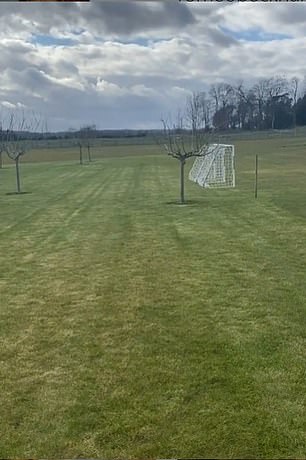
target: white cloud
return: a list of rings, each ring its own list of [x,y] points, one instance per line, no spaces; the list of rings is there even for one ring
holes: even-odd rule
[[[101,78],[97,79],[96,87],[97,91],[102,93],[110,97],[114,96],[118,96],[126,94],[126,90],[125,90],[118,85],[115,84],[107,81]]]
[[[253,29],[260,29],[267,32],[274,33],[281,33],[297,37],[305,37],[306,15],[306,10],[304,4],[278,4],[262,2],[247,2],[243,3],[234,3],[231,8],[227,9],[220,17],[223,25],[233,30],[238,31]]]
[[[28,4],[0,3],[0,99],[2,106],[23,104],[47,115],[49,119],[49,126],[57,129],[84,124],[87,120],[94,121],[100,128],[150,126],[159,125],[160,115],[184,104],[186,96],[193,90],[205,90],[211,84],[220,81],[232,82],[242,79],[248,81],[277,74],[304,77],[304,58],[306,50],[306,12],[304,5],[252,2],[238,3],[222,2],[182,4],[167,1],[153,2],[92,0],[91,4],[35,4],[35,8]],[[240,31],[260,30],[262,34],[281,33],[292,36],[292,39],[256,42],[238,40]],[[226,33],[227,29],[237,34]]]
[[[2,101],[1,104],[3,107],[10,109],[12,109],[16,108],[16,104],[11,103],[8,101]]]

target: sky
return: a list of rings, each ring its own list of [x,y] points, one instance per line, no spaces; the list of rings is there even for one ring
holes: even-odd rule
[[[87,124],[94,124],[100,129],[143,129],[160,128],[162,118],[184,106],[187,96],[193,92],[207,91],[211,84],[222,82],[252,84],[256,79],[278,75],[299,78],[302,82],[306,74],[306,4],[294,2],[190,2],[175,0],[143,1],[138,0],[91,0],[91,3],[30,3],[4,2],[0,4],[0,113],[21,108],[41,114],[47,121],[49,130],[77,129]]]

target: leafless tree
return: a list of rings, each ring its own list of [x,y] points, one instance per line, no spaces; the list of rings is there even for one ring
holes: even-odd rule
[[[276,107],[278,102],[283,98],[289,96],[288,87],[288,82],[286,78],[280,76],[276,76],[276,77],[261,79],[253,88],[254,93],[257,100],[258,106],[258,110],[259,126],[260,130],[263,126],[264,118],[270,111],[271,125],[271,129],[275,129],[275,123]]]
[[[227,83],[220,83],[211,85],[209,93],[211,99],[211,103],[214,108],[214,113],[213,122],[214,126],[224,129],[232,128],[234,124],[234,116],[235,98],[236,94],[233,86]]]
[[[237,116],[238,128],[243,129],[254,129],[254,114],[256,103],[254,92],[250,89],[245,88],[244,84],[241,80],[235,88],[236,98]]]
[[[80,164],[83,164],[83,148],[87,148],[88,160],[90,162],[92,162],[91,149],[91,148],[93,144],[93,140],[96,136],[96,126],[94,125],[88,125],[81,127],[79,131],[79,136],[78,143],[80,154]]]
[[[292,98],[293,106],[293,121],[294,131],[295,137],[297,132],[296,127],[296,107],[298,98],[299,88],[299,80],[297,77],[293,77],[290,82],[290,89],[289,91]]]
[[[93,144],[93,140],[96,136],[96,125],[92,124],[94,125],[89,125],[83,126],[80,130],[81,136],[80,136],[83,142],[83,147],[84,145],[87,149],[88,157],[88,161],[90,162],[92,161],[91,152],[91,148]]]
[[[2,126],[2,122],[0,122],[0,169],[3,169],[3,153],[5,153],[5,132],[3,130]]]
[[[213,101],[214,101],[215,111],[218,111],[219,109],[223,108],[232,103],[232,99],[234,96],[234,89],[231,84],[225,83],[217,83],[219,84],[215,84],[211,85],[210,89],[209,94]]]
[[[263,127],[264,120],[265,116],[265,107],[268,99],[269,89],[269,80],[267,79],[262,79],[257,82],[252,89],[253,92],[256,100],[257,109],[256,112],[256,116],[257,122],[256,126],[258,129],[262,129]]]
[[[79,139],[77,143],[77,144],[79,148],[79,159],[80,165],[83,165],[83,145],[81,140]]]
[[[279,100],[289,95],[288,88],[288,82],[286,78],[282,77],[274,77],[270,79],[269,80],[269,91],[270,103],[272,108],[271,127],[273,130],[275,127],[275,119],[276,105]]]
[[[168,155],[180,162],[180,203],[185,204],[185,166],[186,162],[189,158],[205,156],[208,152],[208,147],[212,140],[212,135],[207,129],[205,125],[205,118],[204,114],[205,110],[204,100],[200,94],[194,93],[191,97],[187,99],[186,107],[183,111],[179,110],[176,119],[174,123],[166,119],[162,118],[163,132],[163,145]]]
[[[191,96],[187,97],[186,110],[186,115],[188,123],[190,124],[193,132],[198,134],[201,129],[208,129],[210,120],[210,103],[206,96],[206,92],[193,92]]]
[[[8,157],[15,162],[17,193],[21,193],[20,170],[20,161],[22,156],[28,151],[32,144],[33,138],[33,134],[38,131],[41,120],[33,111],[31,114],[26,114],[25,110],[17,110],[8,114],[6,131],[2,130],[3,134],[3,140],[4,150]]]

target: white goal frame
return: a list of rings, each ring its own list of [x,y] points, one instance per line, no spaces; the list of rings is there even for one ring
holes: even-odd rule
[[[201,156],[197,156],[189,173],[189,179],[194,182],[203,187],[208,188],[231,187],[235,187],[235,179],[234,146],[226,144],[211,144],[205,147]]]

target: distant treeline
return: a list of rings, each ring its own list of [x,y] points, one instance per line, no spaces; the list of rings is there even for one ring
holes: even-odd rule
[[[127,138],[140,137],[144,137],[148,135],[148,130],[129,130],[125,129],[103,130],[94,129],[88,130],[82,128],[79,130],[75,130],[66,132],[54,133],[47,134],[47,138],[44,134],[44,139],[48,138],[49,139],[72,139],[82,137],[87,134],[88,137],[103,138]]]
[[[290,129],[294,127],[306,125],[306,90],[301,90],[299,79],[295,77],[290,79],[283,77],[276,77],[261,79],[251,86],[247,86],[241,82],[235,85],[228,83],[218,83],[211,85],[207,92],[197,92],[191,96],[187,105],[187,113],[192,124],[199,124],[199,117],[202,126],[207,129],[214,129],[218,131],[239,130],[253,131]]]
[[[295,77],[290,79],[283,77],[278,76],[270,78],[260,79],[250,87],[241,82],[235,85],[228,83],[218,83],[211,85],[207,92],[199,92],[192,95],[193,101],[189,106],[195,108],[194,104],[200,104],[201,108],[197,113],[202,117],[201,126],[208,130],[227,131],[237,130],[244,131],[283,130],[306,125],[306,88],[302,89],[299,79]],[[139,138],[158,134],[163,130],[123,130],[95,130],[95,138],[126,138],[130,137]],[[52,134],[53,138],[61,137],[67,139],[80,136],[89,129],[85,127],[77,131]]]
[[[25,131],[21,132],[15,132],[16,138],[21,139],[49,140],[65,140],[83,138],[103,138],[107,139],[118,138],[139,138],[147,136],[154,131],[146,130],[125,130],[127,129],[119,130],[100,130],[94,129],[86,131],[86,132],[82,129],[78,130],[72,130],[60,132],[48,132],[34,133]],[[14,134],[12,134],[11,138],[14,138]]]
[[[207,96],[206,95],[207,121],[216,129],[225,131],[230,129],[253,130],[282,129],[288,129],[306,124],[306,93],[299,90],[299,80],[296,78],[289,79],[282,77],[275,77],[259,80],[252,87],[247,87],[242,83],[235,86],[227,83],[223,83],[212,85]]]
[[[247,86],[242,82],[236,85],[228,83],[218,83],[211,85],[208,91],[194,93],[190,98],[189,105],[189,116],[192,125],[195,121],[194,112],[197,117],[201,117],[200,123],[201,129],[209,130],[216,130],[221,132],[234,131],[254,131],[291,129],[297,126],[306,126],[306,89],[301,89],[300,80],[295,77],[290,79],[276,76],[271,78],[261,79],[251,86]],[[67,140],[81,138],[85,139],[144,138],[161,134],[163,129],[150,130],[138,129],[110,129],[106,130],[96,129],[96,125],[85,125],[77,129],[71,129],[60,132],[46,132],[38,133],[16,132],[17,137],[40,140]],[[183,128],[186,129],[186,123]]]

